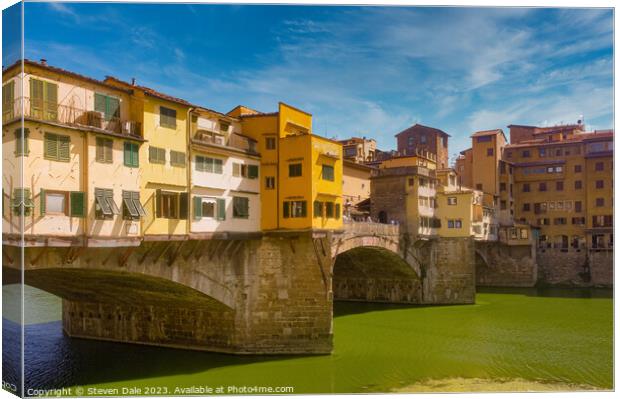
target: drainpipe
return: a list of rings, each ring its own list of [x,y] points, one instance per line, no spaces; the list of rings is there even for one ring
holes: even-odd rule
[[[81,186],[84,191],[84,204],[86,208],[86,211],[84,216],[82,225],[84,230],[83,234],[84,238],[84,246],[88,245],[87,244],[88,238],[88,225],[89,211],[90,207],[88,206],[89,202],[89,194],[88,179],[89,175],[88,168],[88,149],[89,133],[85,132],[82,132],[83,142],[83,154],[81,157],[82,169],[81,178]]]
[[[191,112],[196,109],[194,107],[190,107],[187,112],[186,126],[187,158],[186,176],[188,195],[188,202],[187,207],[188,211],[186,225],[186,234],[189,240],[191,230],[192,216],[192,202],[193,204],[191,193],[192,193],[191,168]]]

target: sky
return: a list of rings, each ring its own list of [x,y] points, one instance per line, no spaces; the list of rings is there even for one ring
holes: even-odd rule
[[[25,57],[34,60],[45,58],[49,64],[101,79],[108,74],[126,80],[134,78],[141,84],[224,113],[241,104],[265,112],[274,112],[280,100],[312,113],[314,133],[337,138],[360,136],[375,138],[381,150],[396,148],[394,135],[417,122],[444,130],[452,136],[449,149],[451,157],[471,145],[470,135],[476,131],[501,128],[508,134],[508,124],[545,125],[576,122],[583,114],[588,129],[613,128],[613,10],[607,9],[372,7],[216,5],[193,4],[125,4],[25,3]],[[7,41],[11,36],[10,10],[4,12],[3,67],[11,64],[19,57],[18,48]]]

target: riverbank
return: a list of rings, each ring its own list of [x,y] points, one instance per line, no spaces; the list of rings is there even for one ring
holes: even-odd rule
[[[396,389],[391,392],[398,393],[455,393],[496,392],[494,393],[511,392],[568,392],[591,391],[608,391],[612,389],[603,389],[588,385],[582,385],[554,382],[532,381],[521,379],[493,379],[471,378],[451,378],[440,380],[430,380]]]

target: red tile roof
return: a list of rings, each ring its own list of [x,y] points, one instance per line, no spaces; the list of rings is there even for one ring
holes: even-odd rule
[[[403,134],[409,133],[411,131],[416,130],[420,130],[432,132],[449,137],[451,137],[450,135],[443,131],[439,129],[426,126],[420,124],[416,124],[406,129],[395,135],[397,137]]]
[[[183,105],[190,107],[199,107],[183,99],[171,96],[157,91],[151,88],[144,86],[129,83],[112,76],[106,76],[106,81],[110,80],[115,81],[135,90],[136,89],[142,90],[145,94],[154,97],[168,101]]]

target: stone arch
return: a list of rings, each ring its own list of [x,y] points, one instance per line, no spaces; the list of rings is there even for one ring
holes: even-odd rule
[[[405,303],[422,303],[422,280],[419,273],[405,261],[398,252],[384,246],[363,245],[350,248],[348,250],[339,252],[334,262],[333,271],[332,288],[335,300],[374,302]]]

